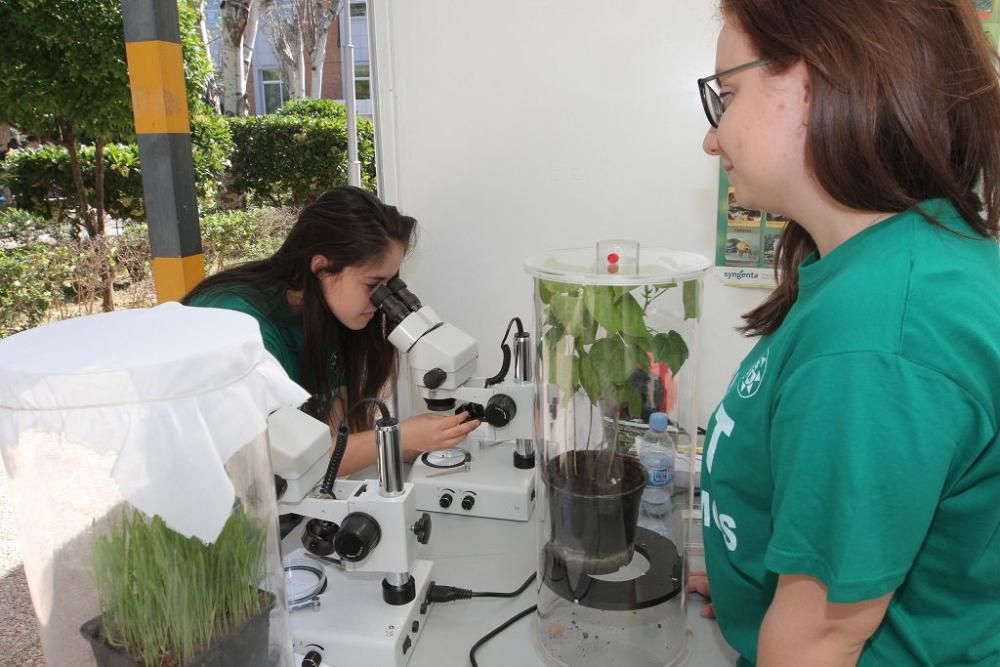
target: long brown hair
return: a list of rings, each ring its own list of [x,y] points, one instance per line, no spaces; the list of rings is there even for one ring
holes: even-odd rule
[[[1000,237],[1000,87],[997,75],[997,53],[985,35],[970,0],[721,0],[722,15],[738,24],[772,72],[780,73],[801,60],[808,69],[811,86],[811,104],[806,143],[806,162],[822,188],[838,203],[857,210],[900,212],[930,198],[947,198],[978,235]],[[788,223],[776,250],[778,288],[757,308],[744,315],[746,335],[767,335],[777,329],[798,297],[798,264],[817,247],[809,234],[798,224]]]
[[[347,409],[362,398],[380,396],[398,371],[398,353],[385,337],[387,328],[384,314],[379,310],[362,331],[352,331],[339,322],[326,304],[319,279],[310,269],[311,257],[322,254],[328,261],[327,273],[338,273],[348,266],[360,266],[379,260],[389,249],[391,241],[399,242],[406,251],[410,246],[416,222],[413,218],[400,214],[395,207],[384,204],[372,193],[356,187],[342,186],[329,191],[303,209],[281,247],[270,258],[241,265],[206,278],[184,297],[183,304],[202,292],[231,292],[264,306],[269,294],[277,288],[282,298],[287,290],[301,290],[303,295],[302,322],[305,337],[300,359],[302,386],[314,396],[310,411],[320,418],[326,419],[336,387],[332,386],[329,366],[332,350],[338,349],[338,360],[344,370],[347,392]],[[349,427],[355,431],[372,429],[374,405],[362,405],[349,416]]]

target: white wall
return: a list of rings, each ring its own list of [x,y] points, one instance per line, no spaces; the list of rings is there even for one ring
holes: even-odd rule
[[[714,258],[719,163],[700,149],[707,126],[694,80],[714,70],[715,37],[720,26],[713,1],[706,0],[371,0],[378,92],[377,117],[383,197],[419,220],[419,245],[404,266],[404,277],[424,302],[479,340],[481,360],[491,372],[499,365],[498,342],[513,314],[531,323],[531,281],[522,269],[523,259],[544,249],[590,245],[602,238],[635,238],[643,245],[694,250]],[[700,425],[704,423],[750,343],[733,332],[741,312],[761,301],[765,292],[721,286],[713,273],[706,280],[700,387]]]

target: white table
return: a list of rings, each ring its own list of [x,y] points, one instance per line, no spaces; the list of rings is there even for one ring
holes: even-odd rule
[[[456,586],[477,591],[514,591],[537,569],[536,528],[534,521],[516,522],[437,514],[432,514],[433,528],[430,542],[419,557],[434,560],[433,579],[439,584]],[[463,667],[469,665],[468,651],[480,638],[512,616],[534,604],[534,583],[516,599],[477,598],[432,606],[424,629],[410,662],[410,667]],[[493,638],[477,652],[477,660],[482,667],[514,665],[521,667],[532,667],[545,665],[533,648],[534,615],[529,615]],[[692,635],[689,645],[691,667],[732,667],[738,657],[722,637],[715,622],[700,617],[701,600],[695,595],[688,604],[688,620]]]

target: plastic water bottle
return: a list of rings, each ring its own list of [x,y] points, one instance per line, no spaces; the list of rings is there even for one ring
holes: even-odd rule
[[[648,480],[642,496],[639,525],[669,537],[671,531],[671,497],[673,493],[676,452],[676,445],[667,432],[669,421],[666,413],[656,412],[650,416],[648,429],[639,441],[639,459],[648,472]]]

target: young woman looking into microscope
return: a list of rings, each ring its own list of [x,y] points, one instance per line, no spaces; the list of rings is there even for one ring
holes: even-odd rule
[[[345,185],[328,191],[303,209],[282,245],[271,257],[237,266],[208,277],[182,299],[185,305],[234,309],[257,319],[266,349],[277,358],[289,376],[313,395],[306,407],[308,413],[335,426],[342,420],[345,409],[363,398],[382,396],[392,386],[398,368],[398,353],[386,339],[386,318],[369,300],[375,289],[397,275],[405,255],[413,241],[416,221],[362,189]],[[400,426],[405,459],[412,460],[421,452],[455,447],[479,424],[478,420],[465,421],[466,415],[443,416],[423,414],[403,420]],[[344,476],[375,463],[374,404],[359,405],[347,418],[352,432],[339,471]]]

